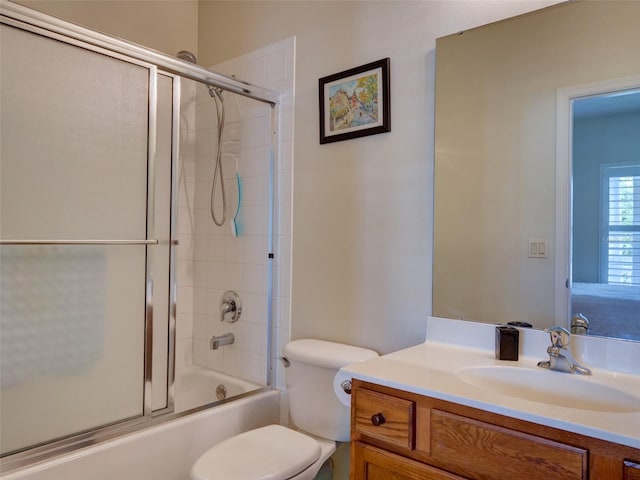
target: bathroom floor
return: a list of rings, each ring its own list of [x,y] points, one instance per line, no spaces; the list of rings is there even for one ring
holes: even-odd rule
[[[332,462],[330,458],[329,460],[325,462],[316,476],[313,480],[341,480],[339,479],[334,479],[333,475],[333,471]]]

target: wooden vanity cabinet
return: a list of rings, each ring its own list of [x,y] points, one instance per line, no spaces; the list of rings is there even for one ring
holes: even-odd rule
[[[521,480],[640,480],[640,450],[440,400],[357,380],[353,380],[352,391],[351,442],[351,480]]]

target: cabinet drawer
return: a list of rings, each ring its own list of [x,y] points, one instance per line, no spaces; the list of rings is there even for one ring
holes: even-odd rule
[[[354,428],[357,432],[393,445],[408,449],[413,449],[415,416],[415,402],[399,398],[381,393],[363,389],[356,390],[354,413]]]
[[[511,480],[519,478],[530,480],[581,480],[587,478],[588,455],[587,450],[486,423],[443,411],[433,409],[431,413],[430,426],[431,440],[430,450],[433,458],[449,465],[457,471],[471,478],[490,478],[494,480]]]
[[[640,480],[640,461],[636,462],[635,461],[625,460],[623,464],[623,470],[624,474],[623,476],[623,480]]]

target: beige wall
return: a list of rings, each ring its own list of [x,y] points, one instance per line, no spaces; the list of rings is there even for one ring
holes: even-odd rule
[[[296,71],[292,307],[292,337],[312,336],[371,347],[383,353],[423,341],[425,319],[431,308],[434,56],[435,38],[554,3],[548,0],[353,2],[199,1],[53,1],[19,0],[23,4],[66,19],[173,55],[182,48],[197,52],[201,65],[215,64],[291,36],[297,36]],[[391,60],[392,133],[320,146],[318,140],[318,78],[388,56]]]
[[[197,0],[155,0],[133,1],[109,0],[15,0],[20,4],[86,27],[140,44],[173,56],[180,50],[189,50],[197,54],[197,27],[198,5]]]
[[[296,76],[293,217],[292,338],[315,337],[370,347],[384,353],[423,341],[426,317],[431,307],[431,285],[434,81],[435,38],[540,7],[544,2],[475,1],[329,2],[219,2],[201,1],[199,8],[199,51],[202,63],[213,64],[290,36],[296,36]],[[349,141],[318,145],[318,78],[385,57],[391,57],[392,132]]]

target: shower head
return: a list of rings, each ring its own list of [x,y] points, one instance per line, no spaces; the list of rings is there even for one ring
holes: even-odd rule
[[[187,61],[194,64],[197,64],[197,60],[196,56],[192,52],[184,50],[180,50],[176,55],[177,58]],[[207,85],[208,91],[211,97],[214,98],[222,99],[222,90],[211,85]]]
[[[197,59],[195,55],[192,52],[184,50],[180,50],[176,55],[179,59],[187,61],[191,63],[197,64]]]

